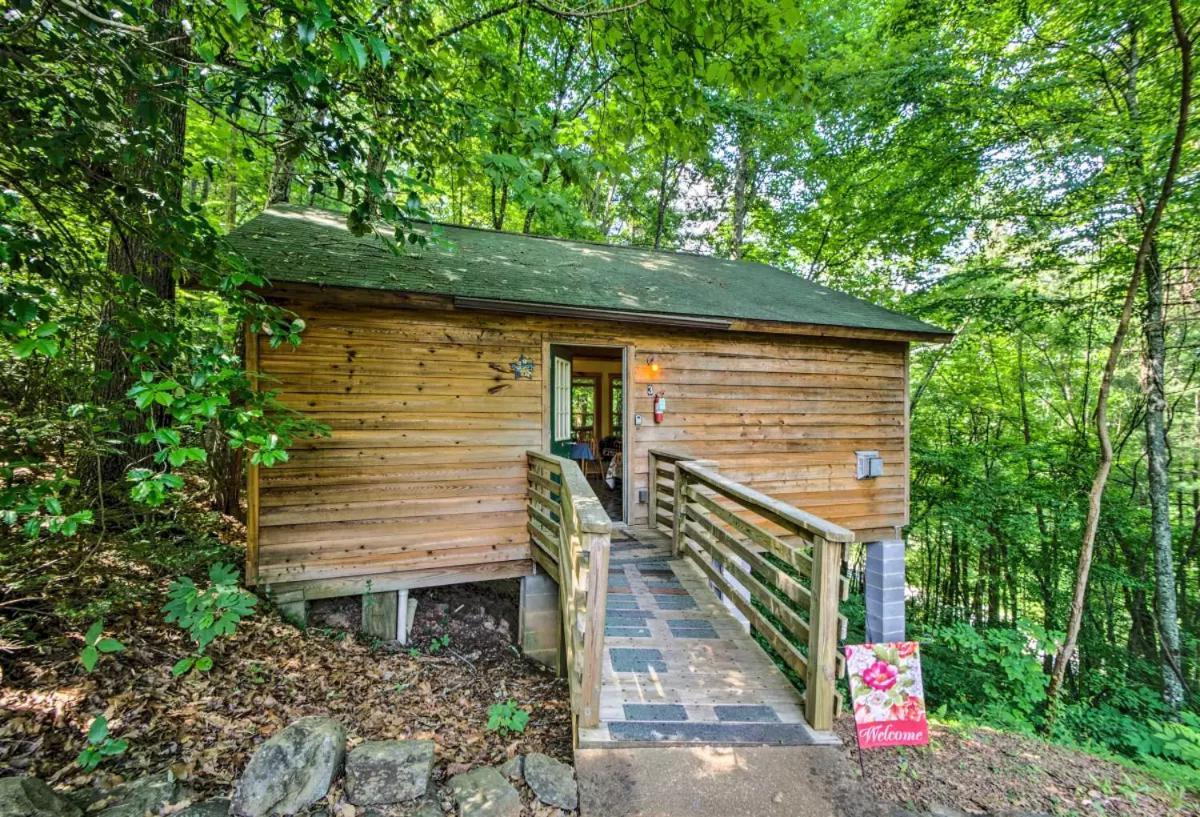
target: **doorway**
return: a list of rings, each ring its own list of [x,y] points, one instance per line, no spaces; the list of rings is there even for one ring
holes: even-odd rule
[[[613,522],[625,522],[628,459],[625,455],[626,423],[626,349],[622,347],[569,344],[550,344],[550,453],[575,460]]]

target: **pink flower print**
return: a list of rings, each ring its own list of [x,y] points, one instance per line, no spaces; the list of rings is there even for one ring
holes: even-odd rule
[[[897,668],[883,661],[877,661],[864,670],[862,674],[863,682],[875,690],[886,691],[892,688],[896,683],[898,675]]]

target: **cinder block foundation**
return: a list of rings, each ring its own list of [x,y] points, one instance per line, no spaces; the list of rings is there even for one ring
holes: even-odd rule
[[[886,642],[901,641],[905,639],[905,577],[904,544],[902,540],[887,540],[867,543],[865,572],[866,636],[868,642]]]

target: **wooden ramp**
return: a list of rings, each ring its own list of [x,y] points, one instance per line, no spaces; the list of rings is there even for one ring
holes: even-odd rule
[[[672,557],[670,540],[660,532],[644,528],[613,530],[609,558],[599,725],[578,730],[579,748],[710,745],[715,746],[789,746],[839,743],[831,733],[816,732],[807,725],[799,692],[713,592],[706,577],[691,559]]]
[[[581,748],[692,746],[800,746],[838,743],[830,731],[838,705],[835,682],[844,670],[837,648],[839,626],[838,602],[847,587],[841,575],[845,543],[853,540],[852,532],[721,476],[715,463],[652,449],[649,466],[654,478],[647,515],[658,527],[628,528],[613,525],[574,461],[536,451],[528,451],[528,526],[534,560],[558,585],[565,672],[570,688],[576,745]],[[802,695],[759,644],[760,636],[804,687]]]

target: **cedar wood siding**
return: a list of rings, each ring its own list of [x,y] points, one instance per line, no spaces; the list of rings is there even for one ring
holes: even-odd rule
[[[258,535],[251,531],[250,574],[263,584],[323,580],[422,570],[444,571],[449,584],[457,571],[489,565],[518,565],[530,557],[525,522],[525,450],[542,449],[549,436],[544,357],[549,342],[611,344],[632,349],[626,450],[633,456],[634,496],[646,486],[648,449],[664,448],[716,460],[721,473],[858,532],[859,539],[888,534],[907,522],[907,343],[699,329],[657,329],[653,326],[454,310],[362,306],[320,296],[282,301],[307,321],[301,347],[273,349],[261,338],[255,343],[264,389],[277,391],[281,401],[332,427],[331,437],[297,442],[289,461],[251,476],[251,525],[257,511]],[[877,448],[885,459],[885,476],[872,481],[856,481],[854,451]],[[536,361],[533,380],[518,380],[498,370],[523,354]],[[662,425],[653,424],[649,384],[667,393],[667,413]],[[647,505],[634,503],[632,523],[646,525]],[[661,365],[656,376],[649,369],[651,356]],[[643,426],[633,426],[632,414],[643,414]]]

